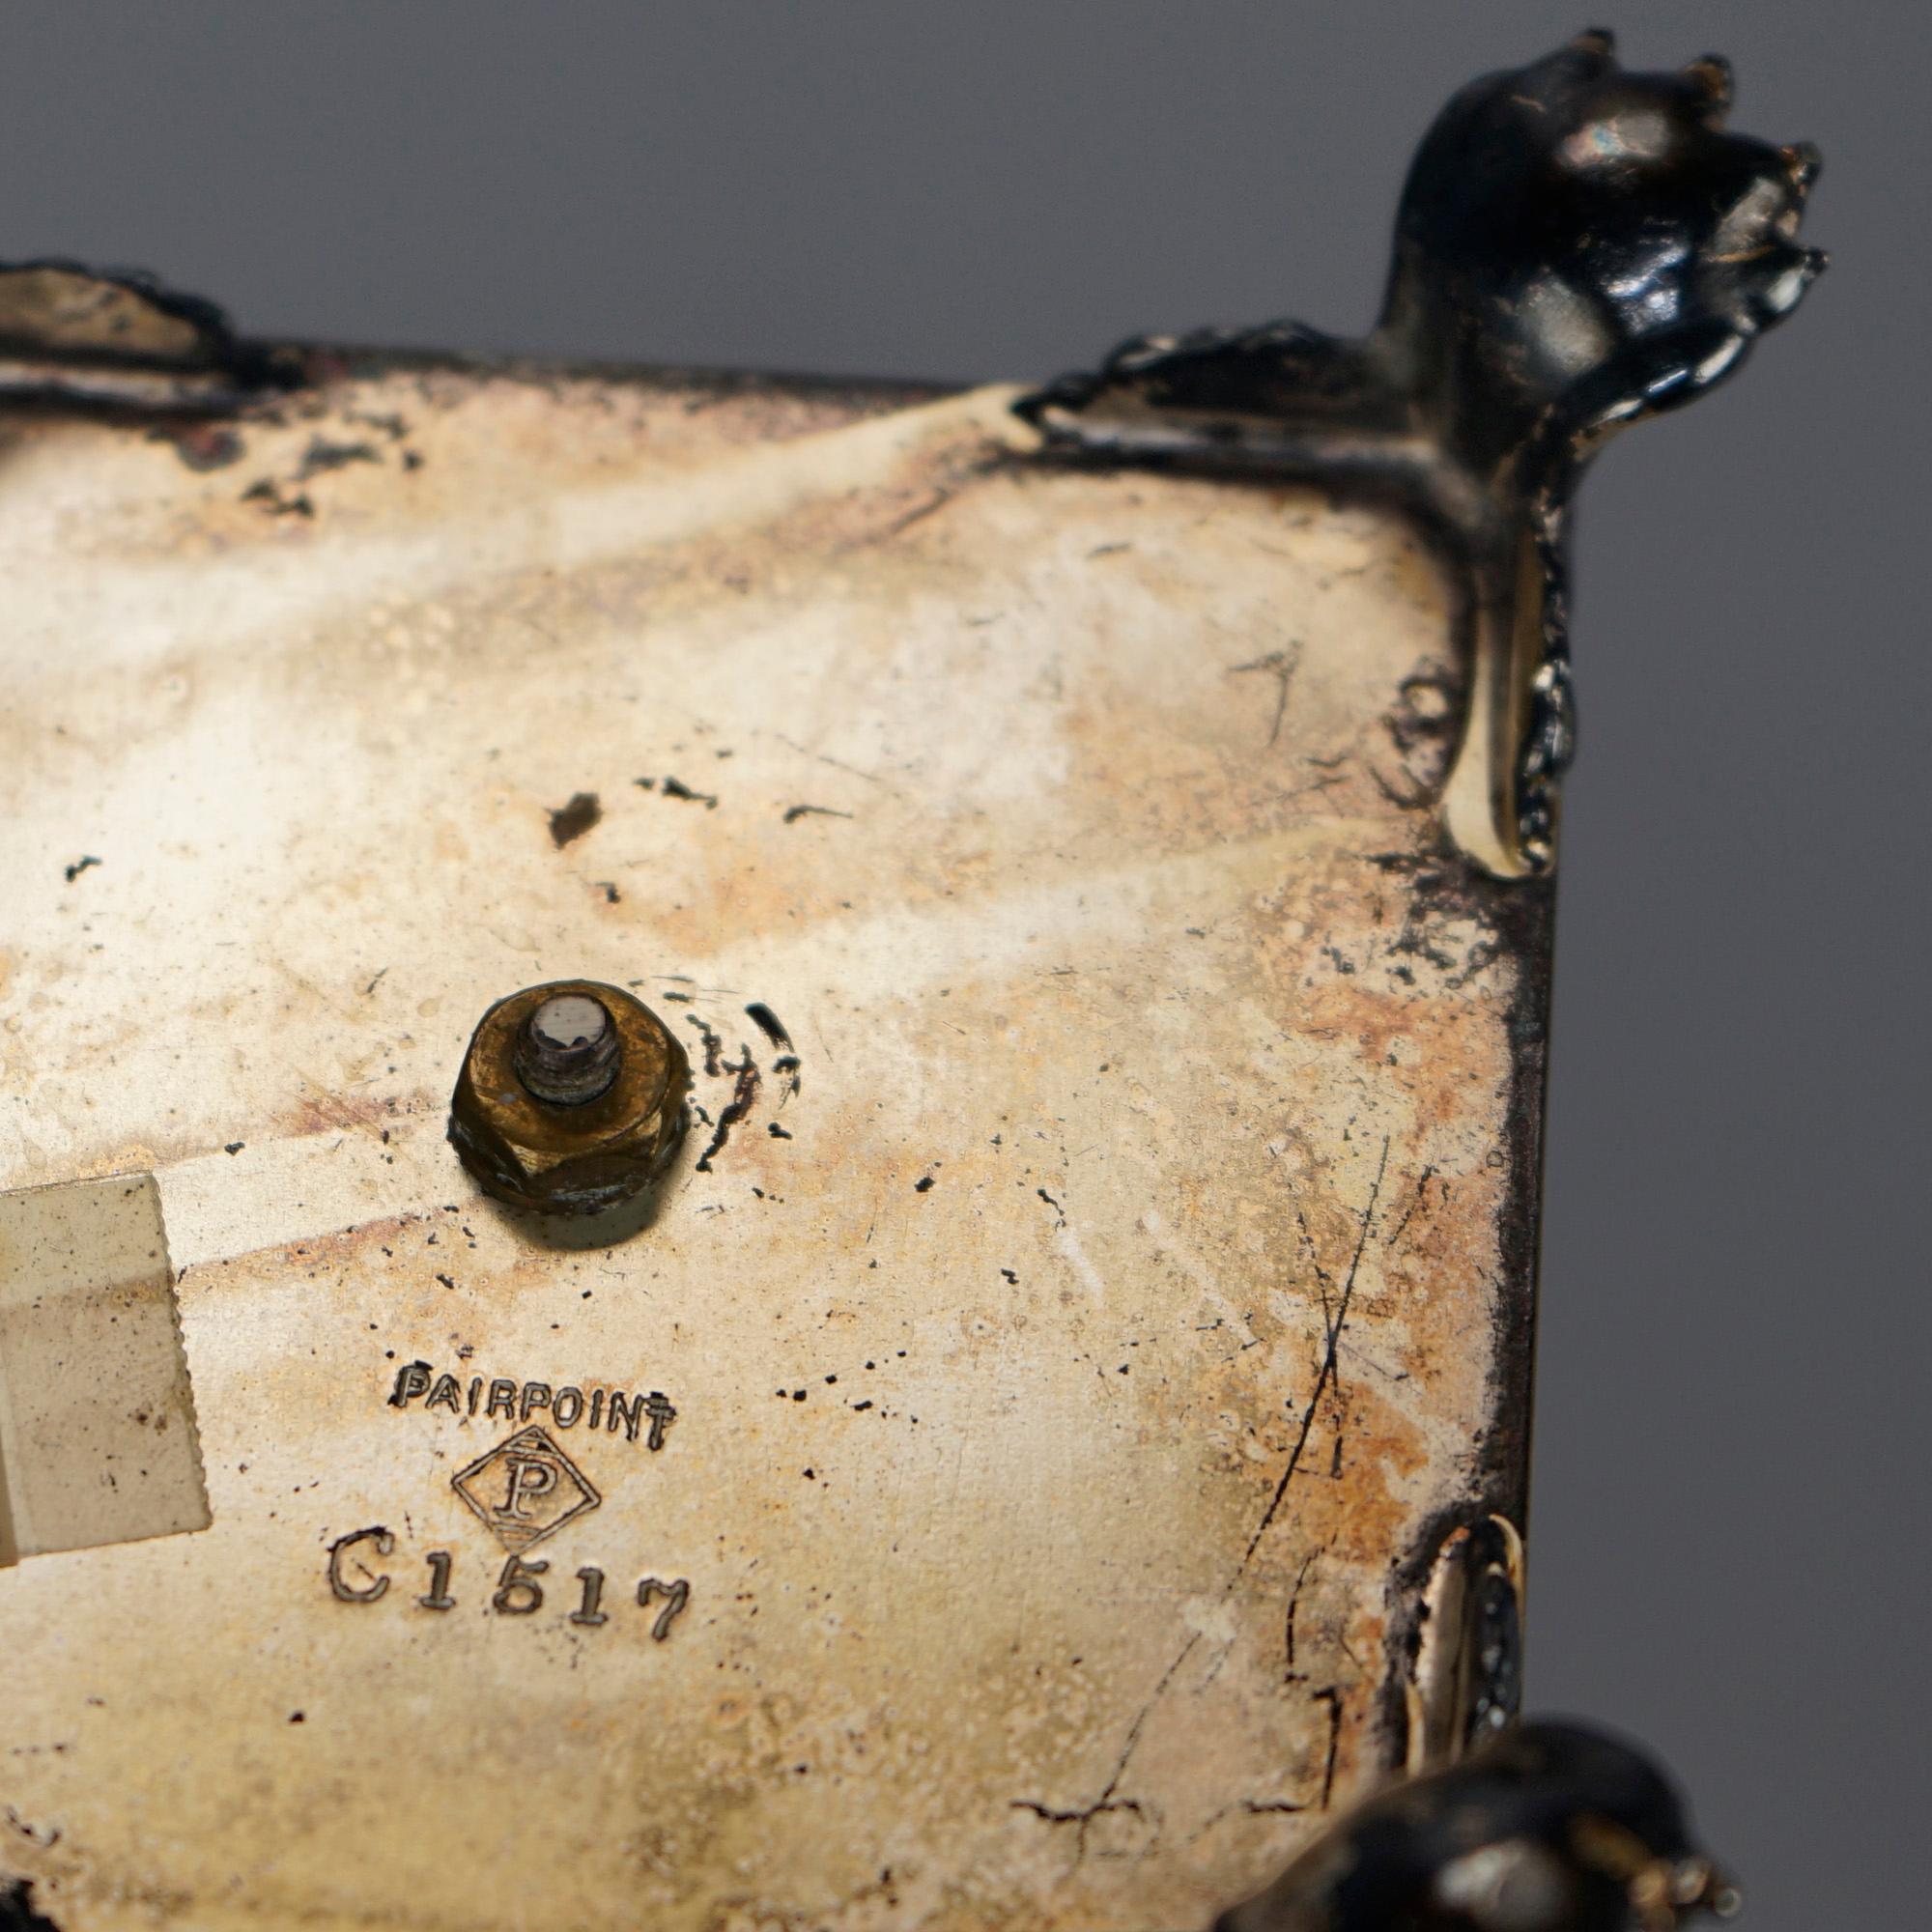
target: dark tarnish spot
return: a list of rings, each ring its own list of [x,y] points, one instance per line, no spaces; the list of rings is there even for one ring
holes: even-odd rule
[[[787,1031],[772,1009],[762,1002],[753,1002],[745,1009],[746,1013],[772,1043],[782,1053],[790,1053],[795,1049]]]
[[[687,1021],[700,1034],[705,1055],[704,1067],[705,1075],[710,1078],[720,1078],[724,1068],[722,1059],[723,1043],[721,1036],[696,1013],[686,1014]]]
[[[560,849],[591,830],[602,818],[603,810],[598,794],[590,792],[578,792],[562,807],[551,810],[549,814],[550,833],[555,846]]]
[[[770,1069],[783,1081],[780,1095],[780,1106],[802,1091],[801,1061],[787,1031],[773,1010],[762,1002],[753,1002],[744,1009],[772,1044],[780,1050]]]
[[[10,1880],[0,1875],[0,1932],[61,1932],[55,1920],[36,1911],[33,1905],[33,1887],[30,1882]]]
[[[260,502],[274,515],[296,515],[312,519],[315,514],[313,502],[304,491],[285,496],[279,483],[271,478],[262,478],[247,488],[241,497],[243,502]]]
[[[295,480],[300,482],[319,474],[356,463],[381,464],[382,458],[374,445],[366,441],[335,442],[316,435],[311,440],[295,473]]]
[[[849,820],[855,815],[850,812],[811,804],[801,803],[787,807],[781,814],[784,824],[792,824],[809,815],[821,815]]]
[[[343,412],[345,419],[377,430],[390,442],[400,442],[408,436],[410,427],[408,420],[398,412],[362,412],[352,411]]]
[[[685,801],[701,803],[708,809],[715,809],[718,803],[718,795],[699,792],[673,776],[668,776],[662,780],[661,788],[665,796]]]
[[[181,428],[152,431],[151,440],[170,443],[184,466],[192,471],[207,472],[228,467],[241,459],[244,452],[244,444],[240,435],[231,427],[215,423],[202,423]]]
[[[733,1096],[718,1117],[710,1143],[696,1163],[696,1172],[710,1172],[716,1155],[723,1151],[733,1128],[747,1118],[755,1105],[761,1081],[759,1070],[748,1048],[742,1050],[742,1060],[737,1063],[724,1063],[721,1070],[734,1074]]]
[[[66,879],[70,884],[74,882],[80,874],[91,868],[101,866],[103,862],[99,858],[93,855],[83,855],[79,860],[65,867],[64,870]]]

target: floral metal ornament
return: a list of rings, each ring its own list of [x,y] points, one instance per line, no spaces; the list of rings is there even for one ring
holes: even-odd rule
[[[1447,831],[1463,851],[1503,876],[1544,870],[1553,862],[1558,782],[1575,747],[1566,557],[1568,502],[1586,461],[1617,428],[1690,400],[1737,368],[1759,334],[1792,311],[1827,260],[1795,238],[1820,156],[1807,143],[1778,146],[1729,131],[1730,68],[1712,55],[1668,73],[1626,72],[1606,32],[1588,31],[1532,65],[1480,78],[1454,96],[1422,142],[1403,193],[1383,314],[1366,338],[1339,339],[1293,322],[1130,339],[1095,372],[1063,378],[1016,405],[1055,455],[1302,476],[1406,497],[1463,571],[1469,680],[1462,743],[1443,793]]]

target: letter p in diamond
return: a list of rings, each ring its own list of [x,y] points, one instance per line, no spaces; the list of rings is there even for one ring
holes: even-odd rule
[[[451,1483],[456,1492],[509,1550],[521,1552],[572,1520],[599,1505],[601,1496],[542,1428],[533,1426],[516,1434],[457,1473]]]

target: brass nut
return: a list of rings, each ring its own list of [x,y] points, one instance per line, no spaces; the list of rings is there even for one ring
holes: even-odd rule
[[[684,1130],[690,1068],[684,1049],[655,1013],[619,987],[584,980],[565,980],[527,988],[499,1001],[485,1013],[469,1042],[452,1097],[448,1136],[464,1165],[488,1194],[505,1203],[545,1214],[579,1216],[597,1214],[630,1202],[661,1176]],[[561,1064],[563,1078],[543,1076]],[[560,1042],[558,1017],[570,1022]]]

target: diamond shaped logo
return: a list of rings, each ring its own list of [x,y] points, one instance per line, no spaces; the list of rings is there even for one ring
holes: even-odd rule
[[[541,1427],[531,1426],[505,1440],[457,1473],[451,1482],[458,1494],[510,1551],[519,1552],[553,1533],[566,1522],[598,1506],[602,1496]]]

